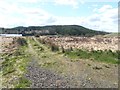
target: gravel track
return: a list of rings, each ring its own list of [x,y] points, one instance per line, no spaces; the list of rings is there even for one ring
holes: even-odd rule
[[[101,80],[101,82],[98,77],[98,80],[100,81],[96,82],[97,80],[96,81],[90,80],[87,78],[88,74],[87,73],[83,73],[79,74],[79,76],[77,77],[73,75],[70,75],[64,76],[60,74],[58,74],[58,73],[48,69],[43,68],[37,65],[36,61],[34,60],[31,62],[30,62],[28,67],[27,68],[28,71],[25,75],[26,78],[32,82],[30,86],[30,88],[98,88],[102,87],[107,88],[115,88],[118,86],[110,83],[112,82],[108,81]]]
[[[80,65],[77,63],[79,67],[78,66],[79,70],[76,74],[78,75],[72,75],[70,72],[68,75],[64,76],[59,73],[59,74],[56,72],[52,70],[43,68],[38,65],[38,61],[39,59],[35,53],[36,53],[33,49],[31,45],[29,43],[30,53],[32,54],[31,61],[28,66],[27,69],[27,74],[26,72],[25,77],[31,81],[30,89],[31,88],[117,88],[118,86],[117,84],[113,83],[112,79],[110,78],[111,79],[106,79],[107,77],[105,79],[105,75],[108,74],[108,75],[110,74],[102,70],[110,70],[106,68],[105,68],[101,70],[95,70],[91,68],[92,67],[94,62],[91,63],[92,66],[90,67],[89,65],[89,67],[84,65],[85,64],[80,64]],[[111,73],[114,69],[112,70]],[[103,75],[98,75],[101,74]],[[70,68],[69,66],[68,68]],[[111,75],[113,75],[112,73]],[[87,64],[87,61],[86,62]],[[99,63],[98,64],[99,66]]]
[[[31,81],[32,83],[30,87],[33,88],[66,88],[70,87],[67,80],[64,80],[66,79],[62,76],[61,76],[54,72],[44,68],[39,67],[41,66],[36,65],[36,63],[34,59],[27,68],[28,72],[26,73],[25,77]]]

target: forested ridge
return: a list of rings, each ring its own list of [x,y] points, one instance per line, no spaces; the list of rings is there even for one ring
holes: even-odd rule
[[[108,34],[108,32],[98,31],[86,28],[82,26],[74,25],[54,25],[50,26],[33,26],[25,27],[21,26],[13,28],[4,28],[0,29],[3,35],[4,34],[23,34],[24,36],[28,35],[32,35],[30,36],[35,35],[74,35],[87,36],[102,35]]]

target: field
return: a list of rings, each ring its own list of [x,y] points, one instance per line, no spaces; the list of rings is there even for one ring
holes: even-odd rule
[[[118,49],[118,38],[117,36],[111,37],[104,36],[86,37],[64,36],[44,36],[36,37],[33,36],[29,37],[0,37],[2,49],[0,54],[1,56],[1,65],[0,65],[2,70],[0,74],[1,75],[2,83],[2,88],[66,88],[117,88],[118,86],[118,57],[120,53]]]
[[[90,51],[93,50],[104,50],[102,51],[106,50],[110,50],[114,51],[118,50],[118,37],[116,36],[112,37],[102,36],[86,37],[68,36],[53,36],[55,37],[51,36],[53,37],[49,36],[41,36],[40,38],[45,41],[47,42],[51,42],[60,47],[65,47],[63,48],[68,49],[72,47],[74,50],[74,48],[77,49],[75,48],[80,49],[86,49]]]

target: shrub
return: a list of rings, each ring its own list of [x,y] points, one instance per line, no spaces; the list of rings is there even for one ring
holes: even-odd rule
[[[117,50],[116,53],[119,60],[120,60],[120,50]],[[119,61],[120,62],[120,61]]]
[[[39,39],[40,43],[45,44],[45,40],[43,39]]]
[[[95,50],[91,51],[81,50],[75,50],[71,52],[69,51],[70,52],[65,52],[65,55],[67,55],[71,58],[77,59],[75,58],[89,59],[95,60],[103,62],[111,63],[116,64],[120,63],[119,58],[120,60],[120,56],[117,54],[120,53],[118,50],[117,53],[111,51],[107,51]]]
[[[63,46],[60,48],[62,49],[62,53],[65,53],[65,50]]]
[[[70,51],[73,51],[73,49],[74,48],[70,47]]]
[[[22,55],[23,54],[19,51],[17,51],[13,54],[16,56]]]
[[[18,38],[17,41],[18,44],[22,46],[23,46],[27,45],[27,41],[23,38]]]
[[[57,45],[53,44],[51,46],[51,51],[59,51],[59,47]]]

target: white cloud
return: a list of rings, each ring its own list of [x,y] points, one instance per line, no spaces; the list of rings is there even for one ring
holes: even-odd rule
[[[56,16],[53,18],[56,18],[56,22],[52,23],[58,25],[68,25],[77,24],[81,24],[82,20],[81,22],[82,18],[78,17],[64,17]]]
[[[91,24],[99,26],[97,29],[99,30],[103,30],[111,32],[115,32],[113,31],[117,32],[118,30],[118,23],[117,25],[118,21],[118,8],[114,8],[110,5],[104,5],[104,6],[98,9],[96,7],[94,10],[95,13],[99,13],[95,16],[95,14],[93,14],[93,15],[89,17],[91,21],[92,18],[92,20],[96,19],[99,20],[99,23],[96,22],[96,20],[92,22],[94,23]]]
[[[39,1],[42,1],[40,0],[16,0],[16,2],[21,3],[35,3]]]
[[[117,25],[118,17],[118,8],[113,8],[112,6],[108,5],[104,5],[104,6],[100,8],[96,8],[94,11],[93,15],[89,16],[77,17],[67,17],[56,16],[38,7],[27,7],[18,5],[17,2],[18,0],[15,2],[8,2],[5,0],[0,0],[0,25],[1,25],[0,27],[7,27],[24,26],[29,26],[38,25],[36,26],[45,25],[71,25],[75,24],[76,25],[80,25],[93,29],[102,30],[112,32],[118,31],[118,23]],[[57,2],[54,2],[54,3],[62,5],[69,5],[75,8],[79,5],[79,0],[54,0]],[[34,0],[36,1],[30,0],[31,1],[27,0],[27,1],[25,0],[25,2],[37,2],[42,0]],[[24,3],[24,0],[22,0],[21,1],[21,2],[23,1]]]
[[[85,27],[96,30],[100,30],[110,32],[117,32],[118,30],[118,23],[117,25],[118,21],[118,8],[113,8],[112,6],[106,5],[102,7],[97,9],[91,16],[86,17],[82,16],[84,17],[54,17],[56,18],[56,22],[52,23],[54,24],[63,25],[72,25],[70,24],[74,25],[73,24],[85,26]]]
[[[99,9],[99,12],[104,12],[113,8],[112,7],[111,5],[104,5],[103,7]]]
[[[119,0],[84,0],[84,2],[119,2]]]
[[[74,8],[78,8],[79,6],[79,4],[83,4],[85,2],[82,0],[54,0],[55,4],[58,5],[69,5],[73,7]]]
[[[73,24],[85,26],[85,27],[96,30],[100,30],[110,32],[117,32],[118,30],[118,23],[117,25],[118,21],[118,8],[113,8],[113,7],[109,5],[106,5],[102,7],[97,9],[91,16],[86,17],[82,16],[84,17],[54,17],[56,18],[56,22],[52,23],[54,24],[63,25],[72,25],[70,24],[74,25]]]
[[[52,22],[54,21],[53,18],[52,14],[51,14],[44,10],[40,8],[34,7],[25,7],[24,5],[22,6],[18,5],[16,2],[12,3],[14,2],[9,3],[11,2],[2,1],[0,0],[0,13],[1,11],[0,16],[0,25],[1,25],[0,27],[13,27],[19,25],[17,26],[22,25],[26,26],[33,25],[42,25],[48,22],[50,23],[50,21]],[[32,3],[32,0],[31,1]]]

